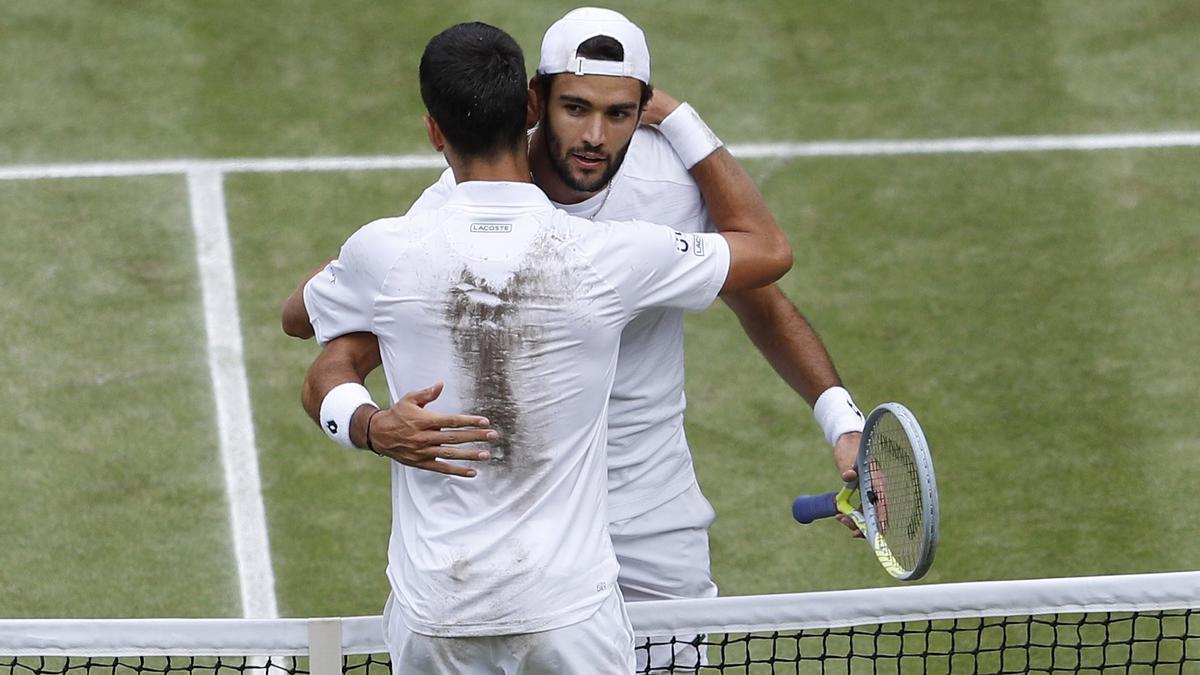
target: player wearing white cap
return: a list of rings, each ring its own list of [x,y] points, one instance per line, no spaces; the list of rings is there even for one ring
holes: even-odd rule
[[[447,157],[456,181],[440,208],[374,221],[350,236],[337,258],[304,286],[304,301],[319,342],[357,331],[376,335],[392,397],[434,377],[446,377],[441,399],[430,408],[486,410],[501,434],[490,439],[488,459],[471,482],[392,463],[393,525],[389,543],[387,637],[395,673],[625,674],[634,669],[633,634],[616,585],[617,563],[607,531],[606,412],[623,327],[653,307],[702,310],[720,293],[768,285],[791,268],[791,250],[757,195],[722,194],[727,206],[716,216],[721,233],[684,234],[656,224],[584,220],[560,211],[531,183],[525,134],[528,106],[523,55],[509,36],[495,27],[477,23],[454,26],[431,39],[421,59],[420,80],[430,142]],[[738,169],[728,153],[718,151],[697,171],[720,174]],[[368,440],[373,412],[364,423]]]
[[[712,230],[709,212],[721,195],[703,194],[689,170],[722,145],[691,108],[657,92],[641,122],[658,122],[658,128],[638,127],[637,107],[650,97],[650,56],[642,31],[618,12],[585,7],[569,13],[549,28],[543,41],[540,66],[531,90],[542,105],[542,121],[530,138],[530,163],[535,181],[561,209],[589,219],[641,219],[664,223],[685,234]],[[628,601],[716,595],[709,564],[708,529],[714,513],[699,490],[683,426],[684,396],[683,317],[677,309],[654,309],[640,316],[623,332],[609,408],[608,471],[610,531],[621,567],[618,581]],[[818,338],[789,300],[773,287],[723,296],[777,371],[816,408],[817,418],[835,450],[835,461],[841,471],[852,467],[861,419]],[[475,471],[466,464],[441,460],[478,459],[478,449],[444,446],[453,441],[442,428],[470,426],[471,416],[442,416],[421,409],[441,392],[435,387],[406,395],[374,421],[370,436],[375,449],[406,464],[466,476]],[[338,410],[325,395],[342,382],[361,381],[380,359],[372,337],[360,335],[335,339],[315,362],[305,385],[305,401],[310,413]],[[456,182],[449,170],[413,206],[410,213],[442,205]],[[696,636],[680,636],[675,653],[652,654],[652,665],[696,663],[697,655],[687,642]],[[486,429],[457,432],[455,438],[483,439]],[[288,332],[303,335],[308,324],[302,319]]]

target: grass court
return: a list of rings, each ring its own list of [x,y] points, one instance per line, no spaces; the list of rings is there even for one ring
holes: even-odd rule
[[[654,57],[654,84],[693,104],[725,141],[736,146],[860,142],[856,152],[747,152],[745,162],[793,244],[797,265],[780,284],[817,328],[860,406],[898,399],[919,415],[932,447],[941,493],[941,547],[925,583],[1188,570],[1200,568],[1200,516],[1188,507],[1199,482],[1200,302],[1200,78],[1200,6],[1184,0],[992,3],[636,2],[610,2],[644,28]],[[317,0],[114,2],[99,0],[9,0],[0,7],[0,303],[4,320],[0,388],[0,617],[218,617],[244,614],[231,505],[222,467],[222,439],[237,428],[253,437],[269,548],[247,554],[268,561],[279,616],[378,614],[383,609],[389,506],[386,463],[330,444],[299,408],[299,385],[316,348],[281,334],[278,307],[297,281],[367,220],[402,212],[441,171],[428,165],[415,68],[426,39],[454,22],[478,19],[506,28],[522,44],[532,73],[544,28],[575,5],[563,2],[464,2],[455,10],[428,4]],[[714,573],[724,595],[870,587],[892,583],[863,545],[832,524],[800,528],[787,509],[794,494],[831,489],[831,455],[805,403],[777,378],[720,304],[688,321],[688,429],[702,486],[719,514],[712,532]],[[1039,150],[1028,140],[1009,152],[887,152],[883,142],[959,138],[1076,137],[1177,133],[1166,147]],[[295,170],[297,158],[411,156],[419,168]],[[222,419],[218,401],[235,402],[213,379],[241,372],[251,407],[242,427]],[[235,304],[217,301],[217,324],[240,351],[207,334],[205,292],[227,272]],[[286,158],[279,168],[202,163],[233,158]],[[227,259],[205,237],[228,233]],[[176,161],[156,172],[129,162]]]

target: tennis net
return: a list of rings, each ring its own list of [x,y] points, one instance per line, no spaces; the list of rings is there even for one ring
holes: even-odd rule
[[[630,604],[643,672],[748,673],[1158,673],[1200,674],[1200,572],[948,584]],[[71,675],[94,673],[164,675],[268,675],[290,673],[375,675],[390,672],[380,617],[262,620],[0,620],[0,673]]]

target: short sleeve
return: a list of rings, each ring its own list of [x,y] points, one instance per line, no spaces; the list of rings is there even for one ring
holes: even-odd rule
[[[380,289],[388,264],[380,254],[387,248],[381,245],[381,220],[359,229],[342,247],[338,257],[307,282],[304,289],[304,302],[318,342],[322,345],[339,336],[355,332],[371,332],[373,325],[374,303]]]
[[[456,181],[451,169],[447,168],[441,175],[437,181],[424,190],[420,197],[411,205],[408,211],[409,214],[436,210],[445,204],[450,193],[456,185]]]
[[[614,224],[602,259],[618,263],[605,265],[613,275],[612,280],[628,310],[634,314],[651,307],[668,307],[696,311],[704,310],[714,301],[724,284],[729,268],[730,255],[728,244],[722,235],[713,233],[681,233],[664,226],[635,222]]]

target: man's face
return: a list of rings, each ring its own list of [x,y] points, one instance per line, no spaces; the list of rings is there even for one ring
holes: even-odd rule
[[[597,192],[609,182],[621,165],[639,120],[641,83],[633,78],[596,75],[579,76],[567,73],[554,76],[543,110],[542,124],[546,139],[546,145],[554,170],[568,187],[579,192]]]

